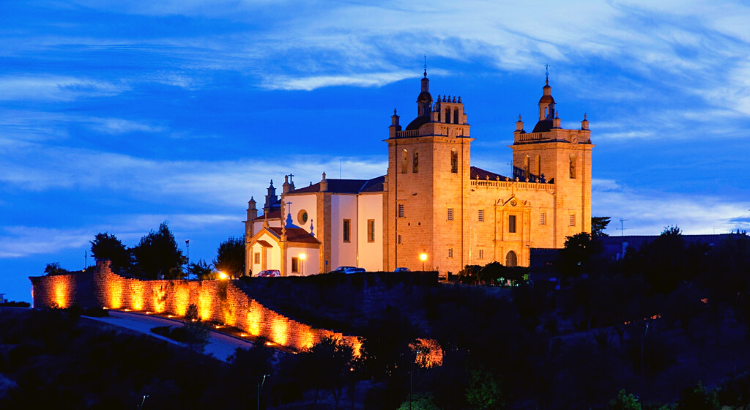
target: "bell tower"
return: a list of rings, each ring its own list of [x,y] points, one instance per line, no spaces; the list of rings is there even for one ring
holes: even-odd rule
[[[565,238],[578,233],[591,231],[591,156],[593,145],[590,138],[589,124],[585,114],[580,129],[563,129],[547,77],[543,89],[543,94],[538,103],[539,118],[531,133],[526,132],[520,116],[514,134],[514,143],[510,147],[513,151],[513,177],[521,182],[548,184],[554,184],[554,206],[549,209],[536,210],[546,215],[532,215],[532,220],[547,220],[554,225],[554,235],[546,238],[538,238],[540,243],[535,243],[535,247],[560,248],[564,246]]]
[[[423,270],[420,255],[426,254],[425,269],[458,272],[464,262],[463,253],[463,233],[469,230],[465,225],[464,208],[468,209],[468,194],[470,182],[470,127],[461,97],[443,95],[433,100],[429,90],[429,80],[425,69],[417,101],[418,115],[403,130],[399,122],[400,117],[393,112],[388,139],[389,161],[384,209],[385,230],[384,237],[384,269],[391,270],[400,267],[407,267],[413,270]],[[450,257],[445,250],[448,242],[456,250]],[[451,221],[447,217],[449,207],[451,211]]]

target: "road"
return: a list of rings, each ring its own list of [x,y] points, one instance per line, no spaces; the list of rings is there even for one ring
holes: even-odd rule
[[[149,329],[159,326],[182,326],[181,322],[165,318],[141,314],[109,310],[109,317],[96,318],[92,317],[86,317],[89,319],[137,331],[174,344],[181,345],[180,343],[168,338],[152,333]],[[247,349],[252,347],[254,343],[216,332],[211,330],[210,335],[210,339],[205,349],[204,354],[211,355],[220,360],[227,362],[227,358],[239,347]]]

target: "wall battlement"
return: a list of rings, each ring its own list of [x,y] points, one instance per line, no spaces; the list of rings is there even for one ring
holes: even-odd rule
[[[190,303],[197,306],[201,320],[214,321],[235,327],[255,337],[262,337],[287,348],[298,351],[308,348],[327,337],[338,337],[351,344],[357,354],[361,344],[357,337],[322,329],[317,329],[286,317],[258,303],[230,281],[211,280],[201,281],[173,280],[143,280],[124,277],[112,272],[108,262],[98,262],[95,270],[72,274],[30,277],[33,288],[33,304],[35,308],[47,308],[52,307],[67,308],[76,304],[82,307],[104,307],[112,309],[128,309],[135,311],[165,313],[184,316]]]

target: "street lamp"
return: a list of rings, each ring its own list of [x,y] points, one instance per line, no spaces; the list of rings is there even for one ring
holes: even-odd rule
[[[189,281],[190,277],[190,272],[189,253],[189,240],[186,240],[187,256],[187,278]]]
[[[300,255],[299,253],[300,265],[300,273],[303,277],[304,275],[304,262],[306,258],[306,254],[305,253],[301,253]]]
[[[269,376],[270,375],[264,374],[261,383],[258,384],[258,392],[257,405],[257,409],[260,410],[260,397],[261,389],[264,383],[267,376]]]
[[[420,259],[422,262],[422,271],[426,270],[425,269],[425,262],[427,259],[427,254],[425,253],[421,253],[420,255]]]
[[[225,272],[221,271],[218,271],[219,275],[219,279],[221,280],[225,280],[229,277],[228,276]]]

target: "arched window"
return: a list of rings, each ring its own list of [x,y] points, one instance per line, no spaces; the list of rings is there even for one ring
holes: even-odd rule
[[[541,157],[542,156],[538,155],[536,157],[536,175],[537,177],[541,177]]]
[[[524,178],[526,178],[530,179],[530,158],[527,154],[524,159]]]
[[[576,177],[576,170],[577,172],[576,165],[576,155],[571,153],[570,157],[569,170],[570,175],[570,179],[575,179]]]
[[[450,108],[448,107],[446,107],[445,112],[445,121],[446,123],[450,123]]]
[[[417,150],[415,148],[413,155],[413,173],[418,173],[419,161],[419,155]]]
[[[406,149],[403,149],[402,154],[402,168],[401,172],[405,174],[406,172],[407,174],[408,164],[408,153]]]
[[[547,118],[548,116],[548,109],[546,106],[544,109],[544,118]]]
[[[451,152],[451,172],[454,173],[458,173],[458,155],[457,150],[453,149]]]
[[[514,251],[509,251],[506,257],[506,261],[505,266],[508,267],[517,267],[517,256]]]
[[[457,109],[455,110],[454,111],[454,118],[453,123],[455,124],[459,124],[459,110]]]

